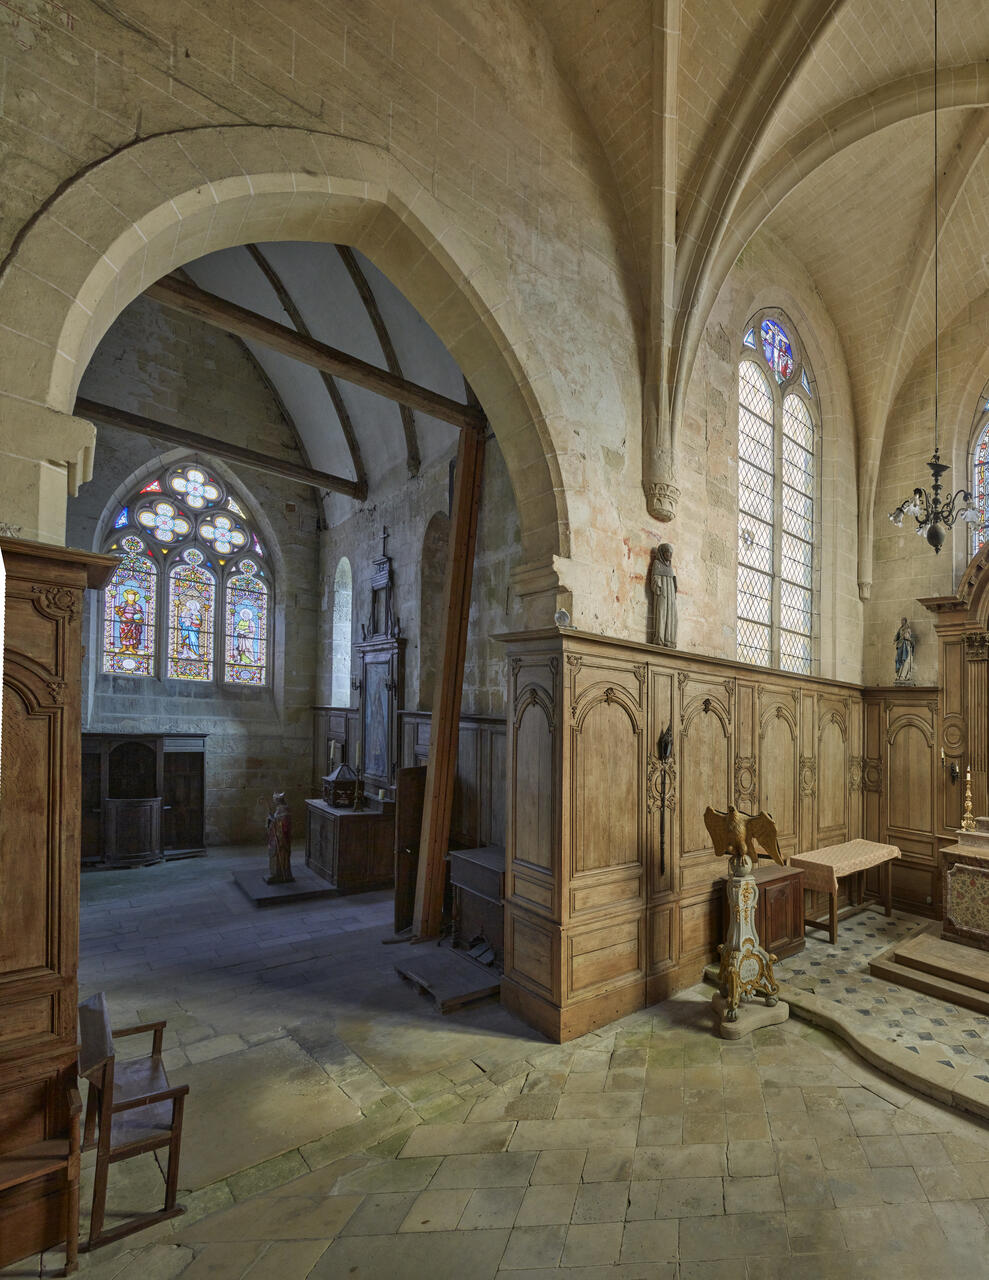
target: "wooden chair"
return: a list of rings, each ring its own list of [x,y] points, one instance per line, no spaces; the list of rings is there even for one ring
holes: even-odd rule
[[[64,1171],[67,1179],[65,1222],[66,1259],[63,1274],[68,1275],[77,1269],[79,1221],[80,1144],[80,1120],[82,1105],[78,1090],[72,1087],[68,1090],[69,1108],[69,1133],[67,1138],[51,1138],[5,1152],[0,1153],[0,1191],[24,1185],[46,1176]]]
[[[170,1087],[161,1060],[164,1021],[112,1031],[104,993],[98,993],[79,1006],[80,1073],[89,1083],[82,1150],[97,1149],[92,1212],[88,1241],[81,1246],[85,1252],[185,1212],[183,1206],[176,1206],[179,1156],[184,1103],[189,1086]],[[108,1231],[103,1231],[109,1168],[115,1162],[168,1146],[164,1208],[135,1217]],[[153,1033],[151,1055],[119,1063],[115,1058],[114,1037]]]

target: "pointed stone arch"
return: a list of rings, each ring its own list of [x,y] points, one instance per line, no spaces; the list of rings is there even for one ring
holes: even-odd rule
[[[446,211],[408,170],[381,148],[336,136],[297,129],[244,125],[179,131],[134,143],[76,176],[25,227],[0,271],[0,302],[6,322],[0,333],[0,365],[6,372],[0,392],[3,413],[8,422],[44,420],[54,430],[75,424],[80,441],[92,439],[87,425],[71,416],[79,380],[99,340],[126,305],[156,279],[206,253],[255,241],[308,239],[357,247],[402,290],[447,346],[486,412],[506,461],[518,504],[524,566],[550,570],[555,556],[570,555],[569,519],[552,423],[565,418],[550,371],[540,360],[538,336],[530,330],[509,295],[507,270],[495,277]],[[551,570],[547,587],[532,597],[532,620],[551,618],[555,606],[556,576]]]

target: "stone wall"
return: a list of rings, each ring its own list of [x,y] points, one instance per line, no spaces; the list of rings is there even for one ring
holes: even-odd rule
[[[87,731],[206,733],[206,824],[208,844],[262,840],[268,799],[276,787],[289,791],[297,832],[304,832],[302,800],[309,790],[315,672],[318,556],[317,507],[313,490],[267,474],[196,455],[226,483],[263,531],[275,583],[273,678],[270,688],[226,690],[215,684],[105,676],[99,673],[101,599],[91,593],[85,628],[83,728]],[[83,379],[81,395],[272,454],[302,462],[293,434],[266,383],[239,341],[141,298],[126,309],[104,338]],[[100,425],[93,478],[68,505],[67,544],[102,551],[108,507],[126,496],[138,478],[189,455],[187,450],[167,449],[149,438]]]

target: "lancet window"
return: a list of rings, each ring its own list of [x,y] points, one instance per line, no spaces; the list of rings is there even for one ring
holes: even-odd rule
[[[772,313],[758,316],[744,334],[738,368],[738,509],[737,658],[742,661],[810,675],[815,663],[815,501],[817,489],[817,423],[819,415],[812,375],[801,356],[796,334]]]
[[[205,467],[197,462],[174,466],[142,485],[112,517],[112,533],[104,550],[121,557],[121,563],[104,593],[102,671],[106,674],[260,687],[269,682],[270,662],[272,587],[265,547],[247,511]]]

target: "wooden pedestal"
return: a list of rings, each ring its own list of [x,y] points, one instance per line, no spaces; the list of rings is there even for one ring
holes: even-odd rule
[[[335,808],[316,798],[306,801],[307,817],[306,865],[343,893],[358,893],[392,886],[394,872],[394,804],[387,802],[368,802],[369,807],[358,812]]]
[[[81,629],[83,590],[104,585],[117,564],[113,558],[46,545],[1,539],[6,570],[6,622],[4,639],[2,768],[0,772],[0,1080],[0,1156],[69,1136],[68,1089],[75,1084],[80,820],[80,741]],[[44,1175],[0,1193],[0,1267],[66,1240],[67,1185],[64,1173]]]

